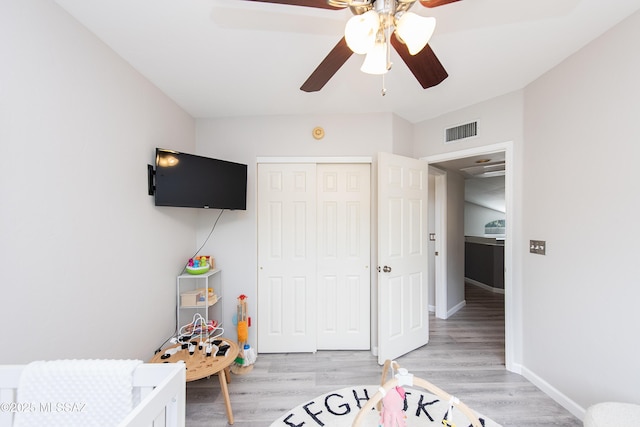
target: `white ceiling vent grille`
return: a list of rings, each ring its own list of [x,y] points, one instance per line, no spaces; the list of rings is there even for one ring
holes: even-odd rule
[[[445,138],[444,143],[450,143],[458,141],[464,139],[474,137],[478,135],[478,121],[474,121],[469,123],[459,125],[445,129]]]

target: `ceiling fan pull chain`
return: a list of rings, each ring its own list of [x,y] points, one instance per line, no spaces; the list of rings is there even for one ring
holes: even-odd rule
[[[390,70],[392,65],[391,60],[391,45],[390,41],[391,33],[391,26],[387,25],[385,26],[385,30],[386,60],[386,66],[387,70]],[[381,95],[384,96],[386,95],[386,91],[385,78],[386,72],[382,76],[382,88]]]

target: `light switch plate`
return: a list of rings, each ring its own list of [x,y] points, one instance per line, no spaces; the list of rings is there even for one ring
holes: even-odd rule
[[[530,253],[540,254],[541,255],[545,255],[546,253],[546,241],[538,240],[530,240]]]

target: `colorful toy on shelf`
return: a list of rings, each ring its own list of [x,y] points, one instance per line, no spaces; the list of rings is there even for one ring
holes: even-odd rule
[[[187,273],[194,275],[203,274],[209,271],[210,267],[209,260],[209,256],[196,256],[195,258],[191,258],[188,262],[186,268]]]

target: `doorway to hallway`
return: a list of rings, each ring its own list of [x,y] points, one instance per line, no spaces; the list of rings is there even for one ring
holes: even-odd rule
[[[435,271],[435,303],[436,317],[446,318],[464,305],[464,298],[456,299],[456,292],[464,291],[464,277],[454,276],[458,270],[464,271],[464,251],[460,249],[460,243],[464,238],[463,226],[451,224],[449,218],[454,218],[461,213],[451,209],[460,209],[460,202],[464,197],[464,186],[460,186],[460,178],[449,176],[463,167],[473,164],[476,160],[498,154],[504,158],[505,237],[504,258],[505,361],[507,369],[514,370],[513,359],[515,331],[515,322],[513,310],[513,295],[511,291],[513,282],[513,201],[513,144],[508,142],[426,157],[425,159],[431,167],[435,177],[435,228],[437,256],[432,260]]]

